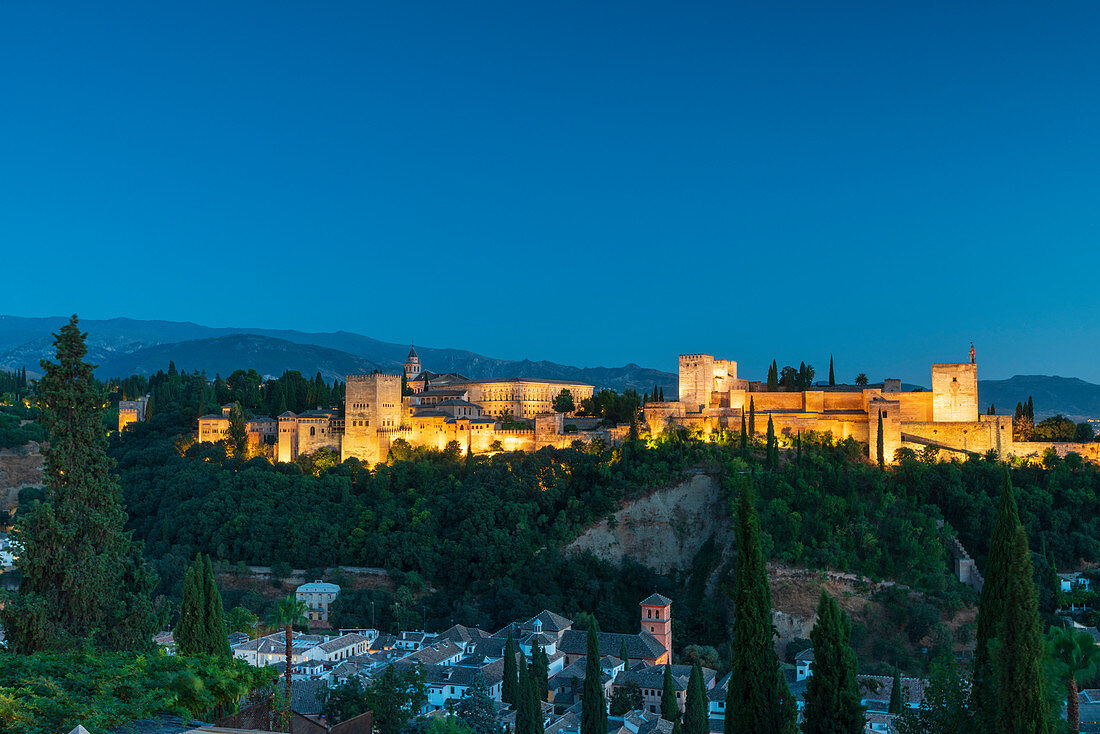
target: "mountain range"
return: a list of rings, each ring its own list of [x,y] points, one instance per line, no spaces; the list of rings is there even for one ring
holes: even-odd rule
[[[81,326],[87,333],[88,361],[98,365],[96,373],[100,378],[156,373],[173,361],[179,369],[226,376],[237,369],[253,369],[265,376],[276,376],[293,369],[309,377],[319,372],[328,380],[371,371],[400,372],[409,350],[409,345],[389,343],[347,331],[315,333],[287,330],[206,326],[184,322],[116,318],[107,320],[81,320]],[[457,372],[472,378],[520,377],[580,380],[601,388],[649,390],[658,384],[670,395],[676,395],[677,375],[631,363],[618,367],[578,367],[543,361],[498,359],[463,350],[417,346],[423,368],[436,372]],[[1011,413],[1017,404],[1032,396],[1037,420],[1060,413],[1076,420],[1100,417],[1100,386],[1075,378],[1035,375],[1017,376],[1004,380],[979,380],[979,395],[982,413],[993,403],[999,413]],[[52,334],[68,320],[64,317],[32,318],[0,315],[0,369],[14,370],[26,366],[30,375],[39,372],[39,360],[54,358]]]
[[[209,327],[192,323],[117,318],[106,320],[81,320],[80,327],[87,332],[88,361],[97,365],[96,375],[102,379],[137,374],[149,375],[166,368],[171,359],[180,370],[203,370],[210,376],[251,368],[266,376],[277,376],[288,370],[297,370],[308,377],[320,372],[327,380],[375,370],[396,373],[402,370],[410,345],[389,343],[346,331],[312,333],[290,330]],[[580,380],[601,388],[651,390],[656,384],[675,393],[677,375],[632,364],[616,367],[576,367],[545,361],[498,359],[468,351],[417,346],[422,368],[436,372],[457,372],[471,378],[523,377]],[[69,319],[62,317],[31,318],[0,315],[0,369],[14,370],[26,366],[29,374],[40,372],[39,360],[54,358],[52,334]]]

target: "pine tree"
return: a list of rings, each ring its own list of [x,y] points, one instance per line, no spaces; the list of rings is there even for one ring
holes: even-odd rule
[[[666,663],[664,667],[663,680],[663,686],[661,704],[661,717],[674,723],[679,721],[680,715],[679,705],[676,696],[676,690],[670,664]]]
[[[203,571],[205,607],[204,623],[206,644],[203,652],[225,658],[229,658],[231,653],[226,630],[223,602],[212,571],[212,562],[210,556],[206,555],[203,561]]]
[[[864,730],[864,719],[856,676],[857,660],[850,644],[850,622],[833,598],[822,592],[817,611],[817,621],[810,635],[814,651],[813,674],[806,686],[803,728],[804,734],[861,734]]]
[[[733,661],[726,702],[725,734],[794,734],[796,711],[784,678],[781,673],[773,642],[775,632],[771,619],[771,597],[759,534],[759,525],[751,484],[746,481],[742,489],[738,517],[734,600],[736,608],[733,630]]]
[[[748,423],[748,435],[751,441],[755,441],[756,430],[755,429],[755,411],[754,400],[752,396],[750,396],[749,416]]]
[[[895,666],[895,670],[892,687],[890,700],[888,709],[888,713],[895,714],[901,714],[903,705],[901,676],[899,667]]]
[[[829,386],[835,386],[835,380],[833,360],[833,355],[830,355],[829,368]]]
[[[71,649],[85,642],[108,649],[149,650],[157,622],[148,593],[155,581],[142,559],[141,548],[123,528],[127,518],[122,508],[120,488],[111,473],[113,464],[106,454],[106,432],[103,420],[104,400],[93,377],[93,366],[84,361],[87,351],[75,314],[55,335],[58,363],[42,360],[43,375],[36,389],[42,411],[40,421],[51,440],[42,446],[45,501],[34,505],[16,522],[22,576],[18,594],[6,603],[0,614],[11,652],[28,653],[48,649]]]
[[[880,468],[884,467],[884,444],[883,427],[882,412],[879,410],[878,419],[878,429],[876,445],[877,461]]]
[[[999,734],[1045,734],[1049,732],[1048,713],[1044,691],[1045,677],[1042,665],[1044,649],[1039,623],[1037,596],[1033,580],[1033,569],[1024,528],[1017,526],[1007,566],[1008,575],[1006,596],[994,654],[997,686],[997,705],[996,730]]]
[[[582,711],[580,734],[607,734],[607,710],[603,691],[602,674],[599,659],[598,633],[596,624],[592,624],[589,628],[588,633],[585,675],[583,686]]]
[[[192,655],[206,652],[203,638],[206,632],[205,618],[207,608],[200,553],[196,561],[189,565],[185,574],[179,622],[173,635],[180,655]]]
[[[682,722],[683,734],[709,734],[708,703],[700,665],[697,660],[692,668],[685,700],[685,705]]]
[[[744,411],[742,411],[741,420],[741,430],[739,439],[740,443],[740,448],[743,452],[747,450],[748,442],[748,438],[746,422],[746,416]]]
[[[504,702],[514,706],[517,702],[518,686],[518,675],[516,659],[516,648],[514,638],[510,629],[504,649],[504,665],[501,698]]]

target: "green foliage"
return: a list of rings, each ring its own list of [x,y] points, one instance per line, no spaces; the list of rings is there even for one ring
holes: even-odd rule
[[[953,656],[948,652],[933,660],[924,699],[917,709],[905,708],[894,722],[898,734],[971,734],[975,731],[976,719],[967,704],[967,688],[960,675]]]
[[[106,649],[150,650],[158,621],[149,595],[156,580],[144,565],[140,548],[122,528],[127,518],[121,506],[119,486],[111,472],[113,465],[106,452],[106,430],[102,420],[104,397],[92,375],[93,366],[84,361],[86,335],[79,331],[75,315],[55,336],[58,363],[42,362],[44,374],[36,390],[43,409],[41,421],[52,440],[42,448],[46,501],[34,505],[18,520],[16,537],[21,547],[21,581],[18,595],[6,603],[0,615],[11,649],[18,652],[66,649],[88,643]]]
[[[857,661],[850,644],[850,622],[833,598],[822,592],[817,611],[817,620],[811,634],[814,652],[813,674],[807,685],[805,696],[804,719],[802,730],[805,734],[861,734],[864,729],[864,708],[860,703],[859,687],[856,679]]]
[[[46,440],[46,432],[38,422],[31,422],[21,426],[21,422],[25,419],[20,415],[21,411],[13,408],[0,408],[0,449],[7,448],[13,448],[23,446],[32,441],[40,443]]]
[[[1067,719],[1073,732],[1079,731],[1080,727],[1078,692],[1080,686],[1095,678],[1100,672],[1100,648],[1087,631],[1065,627],[1052,627],[1049,631],[1046,640],[1047,664],[1052,678],[1066,687]]]
[[[708,701],[702,674],[700,663],[696,661],[693,665],[686,694],[682,726],[683,734],[709,734],[708,709]]]
[[[894,677],[892,683],[891,695],[888,708],[888,712],[892,714],[900,714],[904,706],[900,669],[895,666]]]
[[[454,707],[454,714],[466,724],[474,734],[498,734],[502,730],[496,719],[495,707],[486,682],[480,673],[476,673],[471,685],[467,687],[462,696]]]
[[[664,667],[663,680],[663,686],[661,704],[661,712],[662,718],[672,722],[677,722],[680,718],[680,713],[679,706],[676,695],[676,690],[673,679],[671,665],[666,663]]]
[[[517,663],[517,652],[512,631],[510,628],[504,649],[502,691],[502,701],[509,704],[516,705],[519,699],[519,687]]]
[[[607,734],[607,710],[602,681],[602,673],[600,665],[600,653],[598,645],[598,630],[594,624],[588,631],[585,675],[582,696],[582,710],[580,734]]]
[[[367,711],[372,711],[375,730],[380,734],[399,734],[413,715],[421,710],[427,701],[427,691],[423,668],[418,666],[399,673],[392,664],[368,685],[363,685],[357,677],[351,677],[343,684],[322,690],[318,695],[326,719],[333,724],[344,721]]]
[[[778,388],[779,381],[777,364],[774,359],[769,368],[767,375],[766,390],[769,392],[775,392]]]
[[[1004,603],[1004,615],[998,628],[995,653],[996,678],[998,694],[997,703],[996,731],[1008,734],[1049,733],[1049,712],[1043,689],[1045,681],[1042,668],[1043,645],[1039,624],[1035,587],[1032,579],[1033,571],[1025,533],[1022,527],[1017,527],[1011,548],[1007,591]]]
[[[235,606],[228,612],[226,624],[229,633],[237,632],[244,633],[252,636],[255,632],[255,626],[258,621],[258,617],[255,612],[243,606]]]
[[[171,656],[128,653],[39,653],[27,655],[0,652],[0,734],[52,734],[69,731],[79,724],[94,732],[104,731],[120,724],[165,713],[172,713],[190,718],[200,716],[210,720],[212,714],[235,706],[241,697],[254,690],[269,685],[273,677],[273,671],[254,667],[240,660],[201,656]]]
[[[595,392],[592,397],[582,400],[580,413],[590,416],[597,416],[602,418],[601,424],[613,426],[620,424],[630,423],[635,417],[641,404],[641,399],[636,391],[629,389],[620,394],[610,390],[602,390]]]
[[[832,355],[830,355],[829,366],[829,373],[828,382],[829,386],[835,386],[834,364]]]
[[[576,408],[573,395],[570,390],[566,388],[561,391],[553,400],[552,407],[555,412],[566,413],[572,413]]]
[[[536,698],[540,701],[547,701],[549,692],[548,685],[548,676],[549,660],[544,648],[540,643],[535,642],[532,652],[531,671],[531,681],[535,692]]]
[[[241,405],[237,402],[231,409],[229,415],[229,424],[225,436],[229,447],[235,456],[244,457],[247,453],[247,416]]]
[[[869,382],[867,377],[865,373],[859,373],[855,379],[855,384],[858,386],[867,386]]]
[[[643,704],[642,690],[636,681],[629,681],[625,685],[614,687],[610,703],[610,716],[621,716],[629,711],[642,710]]]
[[[774,630],[771,620],[771,598],[760,540],[760,532],[751,483],[746,481],[741,488],[736,530],[737,550],[734,600],[736,609],[733,631],[733,661],[726,702],[725,734],[739,734],[743,732],[760,732],[764,734],[786,734],[794,732],[796,711],[781,673],[773,644]]]

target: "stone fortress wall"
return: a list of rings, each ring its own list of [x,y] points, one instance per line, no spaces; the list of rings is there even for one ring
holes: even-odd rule
[[[1001,457],[1035,458],[1051,447],[1062,456],[1071,451],[1093,460],[1100,460],[1100,444],[1057,444],[1013,441],[1011,415],[980,415],[978,403],[977,367],[972,350],[970,363],[936,363],[931,366],[932,390],[902,392],[900,380],[885,380],[881,385],[820,387],[802,391],[766,391],[763,384],[737,378],[737,362],[717,359],[707,354],[684,354],[679,357],[679,400],[645,405],[643,420],[653,435],[669,427],[684,427],[707,434],[722,430],[740,431],[742,415],[754,410],[756,432],[763,435],[770,417],[778,434],[792,437],[802,431],[830,432],[836,439],[852,438],[868,445],[869,456],[877,454],[879,420],[881,416],[885,460],[892,463],[897,449],[905,447],[918,451],[930,446],[953,455],[981,454],[993,449]]]

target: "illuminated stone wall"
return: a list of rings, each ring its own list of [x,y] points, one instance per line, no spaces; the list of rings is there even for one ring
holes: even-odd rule
[[[507,410],[516,418],[533,418],[540,414],[552,412],[554,399],[564,390],[568,389],[572,395],[577,409],[583,400],[591,398],[594,392],[594,386],[574,382],[527,379],[515,380],[479,380],[455,385],[468,391],[469,401],[478,404],[487,415],[499,417]]]
[[[388,444],[383,450],[379,431],[393,431],[401,428],[402,414],[401,377],[396,375],[370,374],[366,375],[348,375],[346,384],[344,433],[341,448],[342,459],[355,457],[362,461],[376,463],[384,460],[388,453]]]
[[[932,366],[933,420],[939,422],[957,421],[961,422],[974,421],[978,419],[977,371],[975,363],[953,363],[951,364],[936,364]]]

